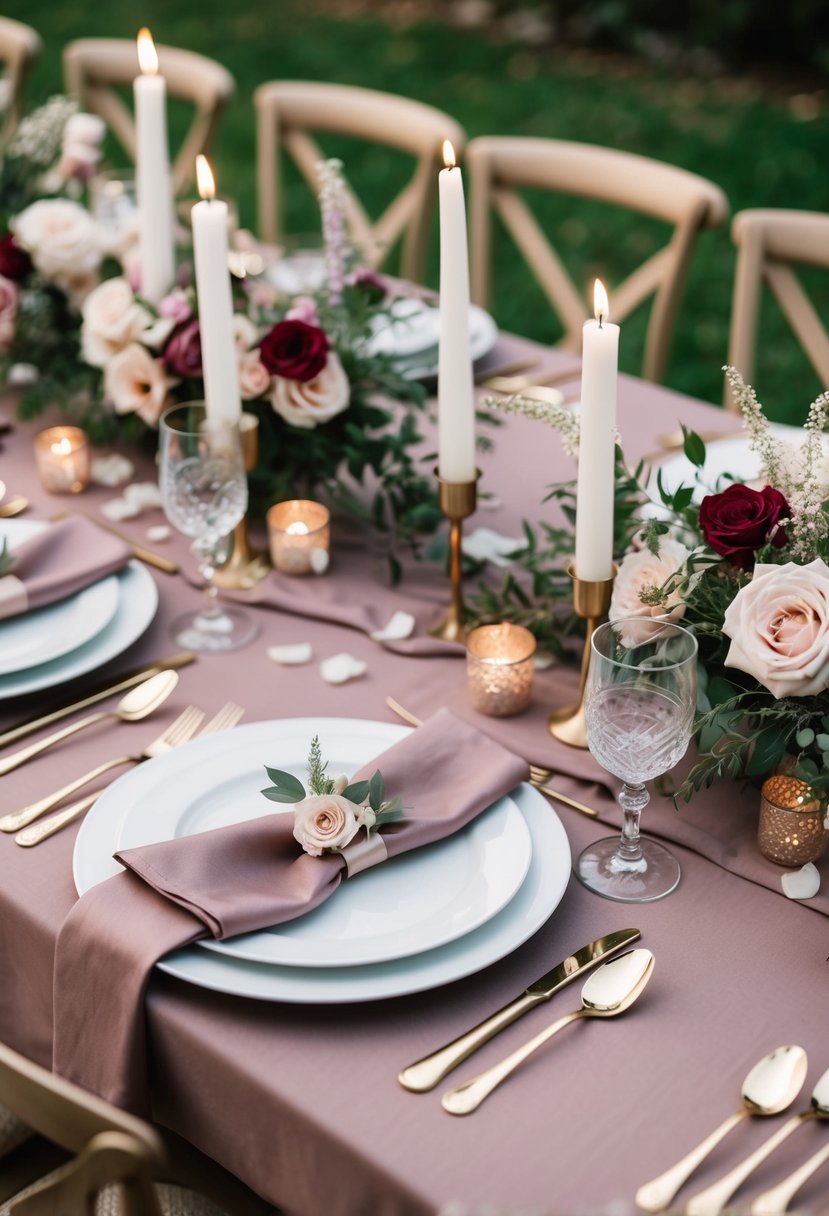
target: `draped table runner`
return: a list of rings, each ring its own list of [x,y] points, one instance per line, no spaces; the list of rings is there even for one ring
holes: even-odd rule
[[[825,1009],[829,969],[829,874],[823,862],[824,895],[802,906],[780,894],[780,869],[762,860],[752,846],[758,794],[721,785],[681,812],[656,797],[642,819],[645,831],[673,840],[684,871],[678,891],[653,905],[628,906],[600,900],[573,880],[551,921],[513,955],[478,975],[420,995],[353,1006],[305,1007],[256,1002],[209,992],[157,973],[150,985],[147,1005],[154,1117],[226,1166],[267,1198],[299,1216],[432,1213],[450,1202],[562,1214],[631,1207],[635,1188],[679,1157],[736,1107],[741,1081],[754,1060],[784,1042],[800,1042],[810,1054],[809,1087],[829,1064]],[[190,701],[212,714],[229,697],[246,706],[246,720],[315,715],[393,719],[383,700],[390,693],[422,717],[445,704],[527,758],[558,770],[551,784],[600,809],[604,825],[557,805],[574,854],[620,821],[606,779],[588,755],[558,746],[546,733],[547,712],[573,695],[574,674],[556,669],[538,674],[533,707],[519,718],[497,721],[474,714],[467,705],[464,662],[455,653],[396,654],[356,627],[255,606],[262,637],[234,656],[207,656],[183,671],[177,695],[149,722],[86,733],[3,779],[4,811],[21,805],[119,750],[127,735],[137,751]],[[481,1019],[570,952],[594,937],[633,924],[657,959],[654,977],[640,1004],[621,1019],[569,1029],[467,1120],[452,1119],[439,1108],[439,1093],[409,1095],[395,1081],[399,1069]],[[0,1038],[44,1064],[52,1055],[52,976],[56,936],[77,898],[70,870],[76,829],[71,827],[35,849],[21,851],[7,835],[0,838]],[[469,523],[519,537],[521,518],[543,519],[543,487],[573,472],[554,433],[517,417],[498,429],[495,452],[482,456],[483,485],[500,499]],[[684,423],[733,434],[735,417],[624,376],[620,381],[620,429],[630,460],[653,448],[655,435]],[[168,623],[198,599],[186,577],[157,574],[162,606],[150,631],[115,663],[56,694],[60,697],[172,650]],[[31,426],[18,426],[0,454],[0,476],[44,518],[74,504],[42,493],[33,470]],[[353,547],[340,536],[324,586],[369,605],[384,573],[382,554]],[[457,1081],[492,1063],[580,1000],[576,984],[502,1033],[452,1076]],[[412,610],[421,625],[447,601],[446,582],[433,572],[409,569],[402,587],[377,593],[383,608]],[[759,1120],[744,1126],[697,1176],[701,1188],[762,1140],[770,1129]],[[358,682],[331,688],[319,676],[318,661],[345,650],[366,661],[368,674]],[[808,1126],[774,1156],[776,1178],[823,1142],[820,1128]],[[266,646],[312,641],[315,661],[305,667],[283,669],[264,659]],[[551,369],[572,359],[502,337],[492,363],[537,353]],[[54,699],[51,694],[0,705],[0,729]],[[801,1191],[802,1205],[818,1208],[826,1186],[825,1170]],[[121,526],[139,541],[158,516],[151,512]],[[186,543],[177,536],[164,550],[189,569]],[[85,494],[79,505],[93,513],[114,491]],[[767,1169],[752,1190],[770,1184]]]

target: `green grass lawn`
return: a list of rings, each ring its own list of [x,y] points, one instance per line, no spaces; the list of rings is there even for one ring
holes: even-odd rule
[[[30,98],[40,100],[61,87],[60,48],[74,36],[134,36],[139,24],[149,24],[157,41],[197,50],[222,62],[238,81],[238,95],[224,121],[214,155],[221,192],[237,198],[243,223],[255,226],[255,140],[252,92],[261,81],[279,78],[310,78],[369,86],[418,98],[450,112],[471,135],[523,134],[584,140],[649,155],[705,175],[725,189],[734,212],[750,206],[825,209],[828,183],[829,105],[825,96],[788,99],[749,79],[684,79],[614,59],[497,42],[478,32],[426,22],[400,27],[367,16],[347,20],[322,12],[312,0],[284,0],[272,5],[195,0],[144,0],[137,8],[121,3],[93,7],[71,0],[11,0],[4,11],[38,28],[47,47],[32,83]],[[726,356],[734,255],[727,230],[705,233],[699,242],[680,314],[667,382],[678,389],[715,402],[722,398],[721,366]],[[611,287],[656,244],[661,232],[641,220],[562,200],[539,200],[539,213],[584,282],[600,272]],[[811,399],[824,387],[807,365],[773,303],[763,309],[759,364],[753,382],[772,417],[800,422]],[[502,234],[498,250],[493,313],[503,326],[544,341],[556,341],[556,321]],[[399,165],[386,152],[335,147],[345,158],[347,172],[368,200],[381,200]],[[288,196],[288,226],[303,233],[318,223],[314,201],[297,182]],[[623,326],[621,366],[632,373],[640,369],[645,317],[634,317]],[[818,275],[806,277],[819,311],[829,310],[829,284]],[[435,284],[437,256],[435,241],[429,278]]]

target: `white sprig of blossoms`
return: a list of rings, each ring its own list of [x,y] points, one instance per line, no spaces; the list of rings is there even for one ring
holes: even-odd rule
[[[56,95],[21,120],[8,147],[8,156],[16,158],[24,158],[36,167],[46,168],[51,165],[60,152],[64,128],[69,118],[79,110],[77,102],[63,95]]]
[[[484,398],[485,407],[508,414],[519,415],[545,422],[559,433],[564,451],[572,457],[576,458],[578,454],[580,425],[578,415],[562,403],[555,403],[527,397],[519,393],[506,398],[489,396]]]
[[[346,191],[343,173],[343,162],[335,157],[317,163],[317,171],[320,183],[319,198],[321,212],[330,305],[336,305],[341,301],[346,271]]]

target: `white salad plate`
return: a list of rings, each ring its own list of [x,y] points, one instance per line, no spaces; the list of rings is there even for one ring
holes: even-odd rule
[[[570,851],[561,822],[537,790],[522,785],[479,818],[513,825],[516,808],[529,836],[531,854],[527,873],[514,896],[484,922],[437,947],[424,945],[434,938],[434,911],[448,904],[443,885],[431,881],[444,870],[440,853],[459,849],[458,856],[474,857],[483,839],[464,829],[470,839],[464,844],[453,838],[392,861],[341,886],[330,900],[331,918],[321,923],[326,936],[316,937],[312,913],[304,930],[300,920],[269,933],[249,934],[244,938],[274,938],[280,951],[301,941],[302,966],[256,961],[224,952],[231,943],[200,942],[159,962],[161,970],[202,986],[249,997],[290,1002],[337,1003],[379,999],[434,987],[479,970],[514,950],[544,923],[561,900],[570,874]],[[300,740],[305,747],[311,734],[319,733],[324,755],[332,756],[331,771],[352,770],[408,734],[410,729],[393,724],[341,719],[297,719],[247,725],[229,733],[193,743],[130,772],[109,788],[88,813],[77,839],[74,856],[74,879],[80,894],[120,870],[111,854],[139,842],[138,819],[132,813],[150,790],[165,801],[175,825],[162,838],[228,821],[222,806],[225,794],[235,820],[273,811],[273,803],[254,807],[241,792],[251,765],[301,768],[296,762]],[[381,877],[384,869],[397,876],[395,901],[386,910],[387,917],[401,916],[405,934],[417,933],[421,924],[424,946],[419,951],[383,961],[306,965],[306,946],[316,940],[322,958],[336,939],[337,910],[341,913],[343,950],[371,954],[370,935],[350,913],[353,907],[364,913],[369,898],[360,894],[360,886]],[[223,759],[228,778],[203,798],[195,798],[181,814],[175,813],[169,786],[189,769],[191,778],[214,757]],[[426,906],[419,921],[414,913],[407,873],[417,885],[418,901]],[[387,946],[387,926],[377,931],[383,952]],[[507,830],[518,843],[523,835],[514,828]],[[408,903],[410,923],[398,908]],[[254,792],[268,783],[263,773]],[[349,934],[349,923],[360,931]]]
[[[382,354],[392,358],[399,373],[407,379],[427,379],[436,375],[438,370],[438,346],[440,334],[440,313],[436,306],[417,299],[405,298],[394,302],[390,317],[378,317],[374,324],[374,332],[367,345],[367,353],[374,355]],[[473,361],[480,359],[493,348],[498,334],[496,322],[487,312],[475,305],[470,305],[469,319],[470,353]]]
[[[119,600],[119,586],[117,576],[111,575],[79,592],[47,606],[27,612],[0,622],[0,676],[52,661],[83,645],[107,626],[117,612]],[[10,553],[49,526],[41,521],[9,519],[0,521],[0,547],[6,541]]]

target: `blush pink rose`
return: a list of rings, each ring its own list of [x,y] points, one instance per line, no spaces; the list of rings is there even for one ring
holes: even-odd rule
[[[240,393],[243,400],[249,401],[265,396],[271,387],[271,376],[258,357],[258,351],[250,350],[241,354],[239,360],[239,371]]]
[[[609,620],[637,617],[673,621],[679,621],[685,614],[685,605],[678,587],[668,595],[666,607],[644,604],[639,596],[642,590],[653,586],[660,587],[673,575],[683,568],[690,554],[688,549],[676,539],[664,537],[660,540],[658,556],[645,549],[628,553],[621,562],[614,584],[609,613]],[[633,623],[621,634],[624,645],[631,646],[642,640]]]
[[[19,296],[19,289],[16,283],[0,275],[0,351],[7,349],[11,344],[15,336],[16,320]]]
[[[294,805],[294,825],[293,834],[304,850],[312,856],[320,856],[325,849],[341,849],[347,845],[360,828],[359,816],[362,809],[339,794],[326,795],[310,795]]]
[[[275,375],[271,392],[271,400],[274,411],[288,423],[296,427],[310,429],[328,421],[347,408],[350,398],[350,385],[338,356],[330,352],[327,361],[321,371],[311,379],[304,381],[286,379]]]
[[[118,414],[137,413],[148,426],[155,427],[168,402],[168,392],[177,382],[165,375],[164,364],[155,358],[141,345],[133,343],[114,356],[106,366],[104,376],[104,392]]]
[[[829,567],[819,558],[805,565],[790,563],[780,565],[758,564],[754,570],[752,581],[741,589],[724,614],[723,632],[732,641],[724,664],[754,677],[776,697],[817,695],[829,688]]]
[[[91,290],[102,256],[98,230],[90,213],[76,202],[63,199],[41,199],[31,205],[13,219],[10,226],[18,242],[30,255],[37,270],[46,278],[69,292],[84,294]]]
[[[139,340],[150,325],[152,320],[147,310],[137,302],[126,278],[117,277],[106,280],[89,293],[83,304],[81,338],[83,358],[92,366],[103,368],[112,357],[131,343]]]

